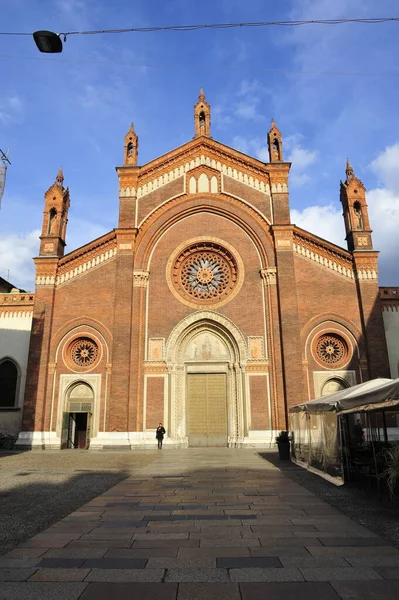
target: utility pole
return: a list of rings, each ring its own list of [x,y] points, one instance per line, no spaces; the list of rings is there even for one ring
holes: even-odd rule
[[[1,206],[1,202],[4,191],[6,178],[7,167],[11,164],[9,159],[8,156],[9,152],[8,150],[5,154],[0,148],[0,208]]]

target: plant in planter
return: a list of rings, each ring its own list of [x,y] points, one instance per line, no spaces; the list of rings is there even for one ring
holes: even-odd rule
[[[397,497],[397,493],[399,486],[399,445],[396,445],[391,448],[385,450],[386,467],[382,475],[385,479],[387,484],[391,500],[393,500]]]
[[[289,432],[284,430],[280,432],[280,433],[276,438],[279,454],[279,458],[282,460],[289,460],[290,456],[290,443],[291,439],[289,435]]]
[[[0,432],[0,449],[13,449],[16,440],[15,436],[13,436],[5,432]]]

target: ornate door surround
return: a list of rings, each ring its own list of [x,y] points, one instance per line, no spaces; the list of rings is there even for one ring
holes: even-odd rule
[[[241,332],[231,320],[213,311],[205,310],[193,313],[181,321],[172,331],[167,341],[166,348],[166,359],[168,374],[168,436],[177,444],[181,446],[188,446],[187,427],[187,373],[199,372],[206,373],[227,373],[228,447],[240,447],[244,438],[248,433],[247,418],[248,400],[247,396],[246,373],[247,351],[245,340]],[[203,336],[206,345],[206,339],[214,339],[220,350],[218,354],[213,361],[208,354],[197,356],[188,353],[195,343],[199,336]]]

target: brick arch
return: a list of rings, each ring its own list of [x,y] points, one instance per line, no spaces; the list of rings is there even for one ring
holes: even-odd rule
[[[60,359],[60,353],[66,341],[76,335],[83,334],[90,336],[90,333],[98,339],[103,346],[102,359],[106,362],[110,362],[110,349],[112,346],[112,336],[109,330],[99,321],[89,318],[71,320],[61,327],[52,338],[51,348],[49,356],[49,362],[57,363]]]
[[[353,352],[352,357],[358,360],[360,359],[360,352],[359,341],[358,339],[351,329],[349,329],[345,323],[346,319],[342,318],[332,318],[326,315],[324,319],[317,319],[317,323],[313,323],[313,326],[309,329],[306,337],[303,341],[303,351],[305,360],[309,359],[311,352],[311,346],[316,335],[317,336],[321,327],[325,326],[326,330],[342,335],[347,342],[348,340],[353,347]]]
[[[260,268],[274,266],[275,260],[273,243],[270,233],[270,226],[265,217],[244,203],[234,198],[215,194],[208,198],[198,195],[200,197],[187,197],[184,201],[181,197],[166,203],[150,214],[144,222],[136,240],[135,268],[147,269],[148,262],[153,248],[158,240],[169,228],[182,219],[195,214],[205,212],[224,217],[241,228],[252,240],[261,258]]]
[[[320,325],[329,321],[343,327],[350,332],[358,345],[362,346],[363,335],[361,329],[352,321],[341,315],[333,313],[324,313],[316,316],[309,320],[301,329],[301,341],[305,344],[310,332]]]

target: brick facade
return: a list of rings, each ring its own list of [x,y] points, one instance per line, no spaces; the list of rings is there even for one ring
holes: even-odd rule
[[[371,238],[362,186],[350,170],[341,193],[351,251],[340,248],[290,224],[289,202],[289,163],[284,162],[281,134],[273,121],[269,137],[270,162],[266,164],[216,142],[210,136],[210,109],[202,92],[194,110],[196,135],[192,141],[141,167],[137,163],[138,138],[132,125],[124,141],[124,164],[117,168],[120,185],[120,211],[118,228],[68,255],[63,256],[69,197],[61,174],[46,194],[41,252],[36,261],[36,288],[23,424],[18,444],[59,448],[66,430],[68,400],[77,384],[83,399],[92,398],[91,448],[113,446],[131,447],[155,445],[154,429],[161,420],[167,431],[166,445],[184,446],[190,443],[187,416],[187,374],[226,373],[227,445],[235,446],[273,443],[275,432],[287,426],[287,407],[319,395],[328,382],[343,386],[378,376],[390,376],[378,286],[377,253],[358,245]],[[355,183],[361,192],[354,210],[351,204]],[[185,291],[175,283],[180,276]],[[183,267],[190,256],[191,267]]]

